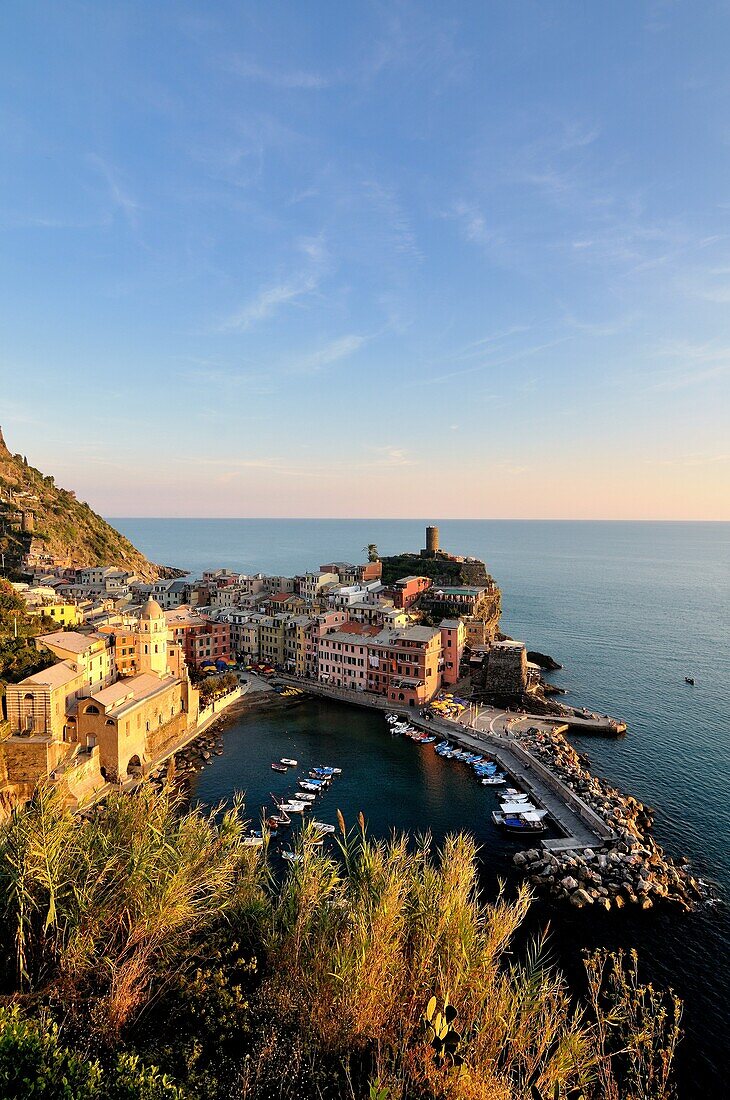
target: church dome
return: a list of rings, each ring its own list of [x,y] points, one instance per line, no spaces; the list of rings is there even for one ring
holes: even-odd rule
[[[140,615],[141,620],[159,619],[164,617],[164,614],[159,604],[154,599],[149,598],[142,608]]]

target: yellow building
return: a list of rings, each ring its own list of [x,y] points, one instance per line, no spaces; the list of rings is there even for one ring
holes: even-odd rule
[[[44,616],[53,619],[60,627],[72,627],[83,623],[83,614],[77,605],[68,603],[60,603],[47,604],[36,607],[29,610],[29,614],[35,616]]]
[[[118,636],[61,631],[36,638],[39,649],[45,649],[59,659],[56,664],[6,689],[9,733],[0,744],[0,811],[30,796],[39,781],[47,778],[61,785],[69,801],[86,799],[108,779],[124,779],[169,752],[198,720],[199,694],[190,684],[180,645],[168,643],[166,617],[157,603],[148,600],[137,623]],[[117,651],[122,659],[126,678],[118,679]]]
[[[162,676],[149,672],[118,681],[82,702],[77,712],[78,741],[90,749],[98,746],[101,772],[105,779],[125,779],[129,776],[143,773],[146,765],[158,758],[185,733],[189,723],[189,708],[191,700],[187,684],[172,676]],[[195,704],[195,719],[197,719],[197,692],[190,688]]]

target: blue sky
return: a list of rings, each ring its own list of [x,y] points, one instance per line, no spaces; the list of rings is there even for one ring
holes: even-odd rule
[[[227,515],[730,518],[730,7],[713,2],[515,3],[158,3],[7,0],[0,13],[0,419],[9,443],[109,515]]]

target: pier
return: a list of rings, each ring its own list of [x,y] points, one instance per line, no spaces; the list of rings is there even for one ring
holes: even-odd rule
[[[311,694],[380,711],[399,713],[413,725],[442,736],[462,748],[483,753],[487,750],[501,768],[516,780],[544,808],[564,835],[558,838],[542,841],[543,847],[552,851],[579,850],[601,846],[617,838],[600,815],[572,789],[513,737],[495,732],[489,726],[477,728],[462,723],[434,716],[427,720],[411,709],[404,711],[382,697],[335,687],[286,675],[278,675],[281,681],[301,688]],[[539,716],[514,715],[520,719],[537,720]],[[538,721],[547,722],[552,728],[556,723],[541,715]],[[504,716],[509,712],[496,712],[490,723],[496,725],[496,715]]]

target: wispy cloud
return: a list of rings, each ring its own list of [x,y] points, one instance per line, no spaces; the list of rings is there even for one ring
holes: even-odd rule
[[[322,239],[318,237],[304,237],[297,240],[297,248],[309,261],[307,269],[296,275],[266,286],[220,324],[219,331],[246,331],[257,323],[273,316],[281,306],[294,303],[314,293],[317,289],[328,264],[329,253]]]
[[[272,316],[280,306],[294,302],[313,292],[318,284],[318,278],[314,275],[306,275],[280,283],[271,285],[263,289],[224,321],[220,327],[222,331],[240,330],[245,331],[255,324]]]
[[[328,87],[332,81],[328,77],[316,72],[294,69],[283,69],[271,66],[266,66],[242,57],[237,57],[232,60],[231,66],[237,74],[247,79],[263,83],[271,87],[290,90],[318,90]]]
[[[672,391],[692,387],[730,374],[730,347],[716,345],[712,343],[700,344],[693,344],[687,341],[673,341],[662,346],[657,352],[658,356],[676,360],[676,366],[654,373],[649,389],[660,391]]]
[[[492,243],[495,234],[488,228],[486,220],[477,205],[459,199],[454,205],[452,210],[448,216],[453,217],[458,223],[463,236],[469,241],[484,245]]]
[[[108,195],[115,207],[119,209],[131,227],[136,229],[138,222],[138,216],[141,208],[139,204],[126,188],[119,174],[108,161],[97,154],[89,154],[88,161],[102,178],[106,184]]]
[[[312,353],[290,363],[286,368],[288,373],[297,374],[316,374],[332,364],[350,357],[362,347],[365,342],[365,337],[354,334],[349,334],[329,342]]]
[[[379,456],[373,463],[364,463],[365,466],[396,467],[403,467],[416,465],[416,461],[412,458],[407,450],[397,446],[388,445],[380,448],[376,448],[375,453]]]
[[[687,468],[708,466],[726,463],[730,463],[730,451],[721,453],[696,453],[681,455],[675,457],[662,459],[646,459],[647,464],[654,466],[667,467],[683,467]]]
[[[451,371],[442,374],[425,380],[427,384],[436,384],[446,382],[458,377],[501,367],[547,350],[566,342],[572,337],[565,336],[556,339],[520,350],[508,356],[497,359],[488,359],[472,366]]]

